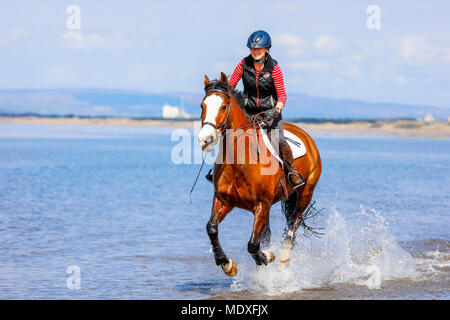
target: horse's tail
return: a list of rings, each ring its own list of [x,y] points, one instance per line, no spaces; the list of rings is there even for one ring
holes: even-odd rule
[[[285,230],[285,237],[292,228],[296,229],[301,226],[304,230],[303,235],[309,238],[311,235],[320,236],[324,233],[317,231],[325,228],[314,226],[315,218],[320,215],[325,208],[318,210],[315,207],[315,201],[312,201],[302,213],[300,219],[297,216],[298,211],[297,202],[299,196],[297,190],[290,195],[288,199],[283,199],[281,202],[281,206],[282,210],[286,217],[287,221],[287,227]],[[312,220],[312,225],[305,223],[309,220]],[[291,241],[295,242],[295,235],[293,235]]]

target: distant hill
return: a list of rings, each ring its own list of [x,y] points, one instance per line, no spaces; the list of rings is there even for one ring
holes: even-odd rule
[[[0,90],[0,114],[18,114],[27,113],[51,115],[103,116],[114,117],[160,117],[162,113],[162,105],[167,104],[174,106],[184,105],[185,111],[193,115],[200,115],[200,102],[203,96],[202,92],[194,94],[190,93],[174,93],[156,94],[116,90],[90,89],[60,89],[24,90]],[[410,105],[385,102],[372,103],[359,100],[347,99],[336,99],[312,96],[300,93],[290,93],[288,97],[288,103],[283,113],[285,118],[323,118],[346,119],[379,119],[402,118],[423,118],[425,114],[431,113],[438,120],[446,120],[450,115],[450,108],[442,108],[423,105]]]

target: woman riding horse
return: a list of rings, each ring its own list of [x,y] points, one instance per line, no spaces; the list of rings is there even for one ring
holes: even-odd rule
[[[252,53],[241,61],[242,72],[237,69],[230,80],[222,72],[220,79],[212,81],[205,75],[205,95],[201,104],[202,112],[201,116],[202,128],[198,135],[199,144],[203,151],[211,152],[219,141],[223,142],[214,166],[214,196],[212,204],[211,215],[206,227],[216,262],[228,276],[235,276],[238,267],[233,260],[227,256],[220,245],[218,227],[228,213],[237,207],[252,212],[254,216],[253,229],[247,248],[257,265],[266,265],[276,258],[269,250],[261,250],[261,243],[266,249],[270,239],[269,215],[271,207],[279,201],[286,199],[290,209],[285,211],[287,226],[287,231],[279,258],[279,267],[283,268],[289,265],[290,251],[294,243],[296,230],[303,222],[303,216],[311,201],[315,187],[321,174],[321,162],[319,152],[312,138],[298,126],[281,122],[281,113],[285,100],[281,70],[268,53],[271,44],[269,35],[262,31],[258,31],[250,36],[248,45]],[[284,165],[279,165],[273,154],[268,158],[275,161],[262,161],[267,149],[257,147],[257,159],[251,157],[251,140],[244,137],[254,136],[257,143],[262,140],[256,138],[263,132],[258,128],[263,121],[276,135],[275,129],[279,129],[281,155],[289,168],[287,173]],[[306,150],[306,154],[294,160],[289,146],[283,139],[283,128],[300,138]],[[244,93],[237,92],[234,87],[242,77],[244,84]],[[245,162],[234,161],[243,153]],[[289,184],[284,183],[284,175],[287,175]],[[270,174],[265,174],[269,168]]]
[[[280,156],[286,165],[284,166],[289,183],[295,188],[300,187],[304,182],[302,177],[295,169],[294,161],[291,148],[284,138],[282,116],[281,112],[286,103],[287,97],[285,92],[283,75],[281,69],[276,60],[272,58],[268,52],[271,47],[271,39],[268,33],[261,30],[252,33],[248,39],[247,46],[250,50],[250,55],[240,61],[229,80],[229,84],[235,88],[242,77],[244,88],[244,94],[246,95],[245,110],[252,115],[262,112],[264,112],[264,119],[270,130],[278,130],[278,143]]]

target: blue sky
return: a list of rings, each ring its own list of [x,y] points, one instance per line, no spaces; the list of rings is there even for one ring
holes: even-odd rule
[[[0,89],[33,88],[101,88],[135,90],[143,92],[159,93],[172,91],[197,92],[202,91],[204,73],[215,79],[222,70],[229,75],[240,59],[248,54],[245,41],[253,30],[264,29],[271,34],[273,41],[272,56],[277,59],[285,75],[287,92],[299,92],[318,96],[359,99],[374,102],[385,101],[408,104],[432,105],[450,108],[450,2],[446,1],[228,1],[41,1],[15,1],[0,2]],[[66,23],[70,15],[66,12],[68,5],[78,5],[81,11],[81,30],[68,30]],[[369,16],[366,12],[368,5],[378,5],[381,13],[381,29],[369,30],[365,24]]]

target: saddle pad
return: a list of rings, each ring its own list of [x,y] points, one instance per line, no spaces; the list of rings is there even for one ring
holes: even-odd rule
[[[287,142],[291,148],[294,160],[306,154],[306,148],[304,144],[301,139],[294,134],[284,128],[284,136]],[[261,128],[264,143],[273,156],[283,165],[283,163],[279,156],[278,152],[274,150],[269,138],[265,129]]]
[[[294,134],[287,130],[284,130],[284,135],[286,139],[292,150],[294,160],[306,154],[306,148],[304,144],[300,138]]]

